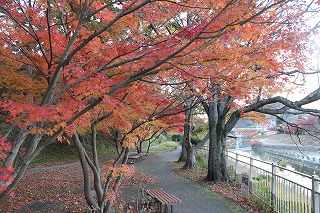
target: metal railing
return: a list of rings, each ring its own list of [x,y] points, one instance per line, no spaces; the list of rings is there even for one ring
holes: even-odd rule
[[[249,194],[252,195],[260,200],[271,208],[276,212],[282,213],[320,213],[320,190],[319,186],[320,180],[318,176],[314,175],[312,176],[295,171],[270,163],[257,159],[251,157],[228,151],[226,154],[226,160],[230,178],[236,181],[243,182],[244,175],[248,180],[248,186]]]

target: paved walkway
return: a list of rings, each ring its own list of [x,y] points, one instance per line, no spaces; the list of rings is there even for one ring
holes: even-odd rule
[[[144,185],[148,188],[162,188],[169,193],[170,193],[182,200],[182,203],[175,205],[174,210],[175,213],[243,213],[248,212],[232,201],[208,190],[206,187],[202,186],[178,176],[170,169],[169,164],[178,160],[180,149],[176,150],[175,152],[163,153],[153,156],[147,156],[146,159],[135,163],[136,170],[141,173],[147,173],[157,177],[156,183],[151,185]],[[137,188],[127,188],[122,190],[123,192],[123,196],[128,198],[135,197],[138,191]]]

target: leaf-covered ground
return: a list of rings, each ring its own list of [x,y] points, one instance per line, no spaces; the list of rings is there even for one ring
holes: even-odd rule
[[[0,212],[11,212],[19,210],[25,210],[22,212],[85,212],[90,210],[86,203],[83,192],[83,188],[82,173],[80,165],[73,166],[40,172],[34,173],[27,173],[17,186],[12,197],[7,198],[4,203],[0,208]],[[122,187],[125,187],[135,185],[139,185],[141,182],[146,183],[154,183],[155,178],[146,174],[135,174],[134,176],[128,177],[124,177]],[[49,209],[45,209],[45,204],[54,204],[54,206]],[[43,209],[36,211],[35,209],[43,207]],[[30,204],[35,204],[31,208]],[[121,200],[116,202],[122,202]]]
[[[0,212],[10,212],[23,209],[26,212],[90,212],[90,209],[87,205],[84,197],[83,190],[82,172],[80,165],[74,165],[68,167],[34,173],[27,173],[15,189],[13,196],[6,199],[3,205]],[[256,206],[246,198],[241,195],[240,189],[239,185],[213,184],[203,181],[206,175],[206,172],[202,170],[186,170],[180,169],[183,164],[179,163],[172,163],[172,169],[180,175],[211,188],[215,192],[229,198],[245,208],[251,213],[260,213]],[[132,176],[123,178],[122,187],[126,187],[143,184],[151,184],[155,182],[156,178],[147,174],[139,174],[137,173]],[[40,204],[54,204],[54,207],[37,211],[33,209],[26,208],[32,204]],[[122,204],[124,207],[128,202],[118,199],[116,205]]]
[[[200,184],[204,185],[208,187],[213,191],[219,194],[232,200],[244,208],[250,213],[263,213],[268,211],[261,210],[257,205],[256,205],[251,201],[246,198],[247,197],[242,196],[241,191],[240,184],[227,184],[221,183],[213,184],[209,182],[205,181],[204,182],[206,175],[206,171],[204,170],[189,170],[181,169],[184,163],[176,162],[175,162],[171,164],[171,168],[178,174],[185,178],[192,180]]]
[[[75,166],[42,172],[34,173],[27,173],[14,190],[14,195],[6,199],[1,209],[4,212],[18,210],[23,207],[36,201],[44,202],[57,202],[58,205],[50,212],[83,212],[88,210],[84,197],[83,192],[81,169],[80,164],[79,166]],[[30,211],[35,212],[37,211],[31,210]]]

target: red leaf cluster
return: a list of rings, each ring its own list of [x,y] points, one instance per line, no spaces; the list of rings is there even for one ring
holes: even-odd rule
[[[12,165],[3,165],[1,166],[0,167],[0,182],[1,184],[0,189],[0,193],[5,191],[6,189],[7,191],[7,184],[11,183],[14,179],[11,175],[14,171],[14,167],[13,169]],[[8,139],[4,138],[0,133],[0,159],[4,160],[10,150],[11,146],[11,143],[6,140]]]

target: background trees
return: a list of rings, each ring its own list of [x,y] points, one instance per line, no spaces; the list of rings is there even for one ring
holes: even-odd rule
[[[233,0],[205,1],[200,4],[196,1],[109,1],[16,1],[0,1],[1,53],[0,57],[2,134],[11,144],[2,140],[3,152],[3,176],[10,177],[1,179],[2,188],[0,202],[6,197],[22,177],[30,162],[43,148],[57,140],[68,141],[72,137],[75,142],[83,164],[88,163],[91,169],[99,171],[95,156],[90,159],[81,147],[77,136],[84,132],[91,132],[93,146],[95,128],[107,130],[112,129],[120,133],[119,142],[124,150],[135,145],[137,138],[143,136],[144,124],[150,123],[158,127],[171,126],[174,120],[162,119],[166,116],[177,114],[183,102],[174,99],[169,95],[161,92],[161,85],[174,82],[175,84],[192,83],[196,95],[201,97],[210,121],[211,149],[209,162],[223,155],[225,137],[244,112],[255,111],[271,114],[275,112],[262,106],[278,101],[286,105],[276,113],[293,108],[301,110],[304,104],[319,99],[317,91],[299,102],[291,102],[279,97],[269,99],[270,95],[282,89],[285,81],[290,81],[285,76],[294,72],[303,72],[304,41],[310,30],[302,26],[304,14],[315,7],[304,2],[291,0],[265,1],[239,1]],[[209,166],[209,170],[223,171],[224,163],[216,161],[215,166]],[[215,176],[208,172],[208,180],[221,180],[221,175]],[[95,203],[93,207],[104,208],[105,202],[102,195],[98,207]],[[165,101],[163,95],[168,95]]]

